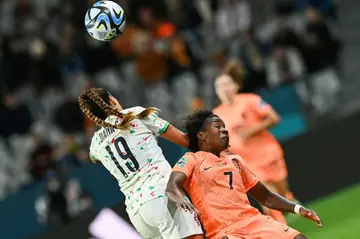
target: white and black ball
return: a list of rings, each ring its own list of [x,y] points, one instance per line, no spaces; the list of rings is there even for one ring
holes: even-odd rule
[[[85,26],[87,31],[94,39],[102,41],[109,41],[114,39],[121,35],[125,28],[126,22],[126,17],[123,9],[116,3],[112,1],[105,0],[96,2],[92,7],[87,10],[85,17]]]

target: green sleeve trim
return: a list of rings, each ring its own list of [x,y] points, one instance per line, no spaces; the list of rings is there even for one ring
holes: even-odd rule
[[[159,135],[163,134],[168,128],[170,124],[169,122],[166,122],[164,125],[158,132]]]
[[[101,161],[99,159],[92,154],[91,153],[91,158],[95,160],[96,161]]]

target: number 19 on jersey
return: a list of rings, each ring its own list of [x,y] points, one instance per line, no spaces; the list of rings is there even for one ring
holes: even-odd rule
[[[110,145],[106,146],[106,149],[117,168],[118,168],[125,178],[127,178],[131,172],[136,172],[139,168],[139,164],[138,162],[131,151],[127,143],[123,137],[118,137],[115,141],[113,145]],[[121,165],[125,165],[128,171],[127,173]],[[120,149],[120,144],[124,150],[124,152]],[[113,151],[117,151],[115,153],[115,155]],[[126,163],[122,163],[125,162],[126,160]]]

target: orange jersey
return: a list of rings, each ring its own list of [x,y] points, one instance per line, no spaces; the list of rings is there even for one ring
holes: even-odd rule
[[[240,156],[236,155],[222,155],[220,158],[210,153],[200,151],[196,153],[187,153],[178,161],[173,170],[179,172],[186,174],[187,178],[184,186],[191,198],[194,205],[200,212],[203,225],[206,231],[206,235],[208,239],[218,238],[231,227],[242,228],[250,223],[256,215],[260,215],[259,211],[250,205],[246,192],[256,185],[259,181],[253,173],[247,167]]]
[[[254,94],[238,94],[235,99],[233,104],[229,106],[221,104],[212,111],[216,114],[223,120],[229,132],[231,152],[241,155],[252,170],[256,172],[255,168],[265,166],[272,162],[283,158],[283,152],[281,146],[272,134],[268,130],[264,130],[258,134],[246,140],[243,139],[240,135],[241,129],[253,127],[261,122],[266,115],[272,110],[271,106],[266,103],[258,96]]]

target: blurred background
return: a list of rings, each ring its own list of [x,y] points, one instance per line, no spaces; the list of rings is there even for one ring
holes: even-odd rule
[[[360,74],[358,61],[360,50],[360,2],[356,0],[160,0],[114,0],[124,8],[127,18],[127,26],[123,35],[109,44],[91,39],[83,26],[85,11],[96,1],[90,0],[0,0],[0,238],[86,238],[93,237],[105,239],[120,238],[131,226],[123,222],[118,215],[127,220],[122,196],[114,179],[101,167],[88,162],[88,148],[95,126],[84,118],[77,105],[77,96],[86,88],[96,86],[107,88],[125,106],[155,106],[161,109],[161,116],[179,127],[183,115],[197,108],[207,107],[211,109],[218,103],[214,89],[214,79],[229,58],[241,60],[246,77],[243,92],[254,92],[260,95],[279,112],[283,121],[271,131],[283,144],[289,170],[291,187],[300,200],[318,210],[324,221],[324,228],[319,230],[301,219],[289,218],[290,223],[310,238],[326,238],[359,239],[360,211],[353,210],[360,197],[360,187],[355,186],[360,180],[357,144],[360,133]],[[165,141],[159,141],[166,156],[173,165],[185,150]],[[98,224],[91,224],[96,215]],[[112,234],[100,234],[113,229]],[[115,225],[109,228],[97,225]],[[340,190],[351,187],[344,192]]]

